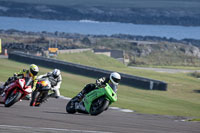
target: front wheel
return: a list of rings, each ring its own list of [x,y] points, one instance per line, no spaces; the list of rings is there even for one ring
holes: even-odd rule
[[[11,106],[18,101],[19,101],[19,100],[22,95],[20,92],[18,92],[14,93],[14,91],[10,93],[5,102],[4,106],[6,107],[10,107]]]
[[[36,91],[35,90],[32,94],[31,103],[30,101],[30,106],[35,106],[37,101],[38,101],[38,98],[40,94],[40,92]]]
[[[66,108],[66,112],[70,113],[68,114],[72,114],[76,113],[75,106],[75,102],[76,102],[78,101],[73,101],[74,99],[75,98],[72,99],[67,103]]]
[[[94,101],[91,106],[90,110],[90,114],[95,116],[98,115],[108,108],[110,102],[106,99],[103,97],[101,97],[101,98]]]

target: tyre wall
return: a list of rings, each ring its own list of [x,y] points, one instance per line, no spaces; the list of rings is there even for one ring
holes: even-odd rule
[[[86,66],[68,62],[58,60],[44,57],[27,54],[20,52],[11,52],[13,53],[9,53],[9,59],[17,61],[31,64],[35,64],[46,67],[51,68],[57,68],[63,71],[75,74],[91,77],[96,78],[96,79],[101,77],[104,76],[109,76],[109,75],[112,71],[105,70],[97,68]],[[153,90],[159,90],[166,91],[167,89],[167,83],[166,83],[162,81],[145,78],[131,75],[120,73],[122,78],[121,83],[122,84],[130,86],[135,87],[142,89]]]

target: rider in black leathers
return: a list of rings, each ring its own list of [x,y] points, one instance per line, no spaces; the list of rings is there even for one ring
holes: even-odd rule
[[[86,94],[97,88],[102,87],[106,85],[106,83],[111,83],[112,85],[113,90],[116,92],[117,92],[117,87],[121,79],[121,77],[119,73],[115,72],[111,73],[109,77],[103,77],[99,79],[96,80],[96,83],[91,83],[86,85],[83,89],[78,95],[74,97],[74,101],[78,101],[76,100],[80,101],[84,96]]]

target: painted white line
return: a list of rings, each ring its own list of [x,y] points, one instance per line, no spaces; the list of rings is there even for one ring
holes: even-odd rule
[[[120,111],[125,112],[135,112],[133,110],[127,109],[120,109]]]
[[[117,107],[108,107],[111,109],[115,110],[119,110],[121,108]]]
[[[27,129],[40,130],[44,130],[59,131],[64,131],[73,132],[88,133],[113,133],[111,132],[106,132],[100,131],[96,131],[82,130],[77,130],[65,129],[51,128],[37,127],[32,127],[24,126],[20,126],[6,125],[0,125],[0,129],[2,127],[6,128],[4,127],[9,128],[16,128],[21,129],[19,128],[23,129]]]
[[[61,99],[70,100],[71,100],[71,98],[62,96],[60,96]]]
[[[118,107],[109,107],[109,109],[117,110],[123,112],[135,112],[133,110],[127,109],[122,109]],[[70,100],[71,100],[71,98],[63,96],[60,96],[61,99]]]
[[[116,110],[123,112],[135,112],[133,110],[127,109],[123,109],[116,107],[109,107],[109,109]]]

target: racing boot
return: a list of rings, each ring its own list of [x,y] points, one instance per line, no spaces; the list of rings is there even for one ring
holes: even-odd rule
[[[4,92],[4,88],[2,87],[0,87],[0,95]]]
[[[95,88],[95,85],[93,84],[87,84],[80,93],[76,94],[78,95],[74,97],[72,101],[76,102],[80,102],[84,97],[84,96]]]
[[[1,97],[5,97],[5,93],[4,91],[1,95]]]
[[[37,107],[39,107],[41,103],[40,102],[36,102],[35,105]]]
[[[61,96],[57,96],[56,92],[54,90],[53,93],[49,94],[47,97],[47,98],[51,97],[52,98],[56,98],[56,99],[60,97]]]
[[[82,91],[78,94],[78,95],[73,98],[74,103],[75,102],[79,102],[83,99],[84,95]]]
[[[89,84],[85,86],[82,91],[78,94],[76,94],[78,95],[73,98],[75,101],[79,101],[80,102],[86,94],[90,92],[92,89],[93,91],[94,85],[93,84]]]
[[[8,84],[7,83],[6,81],[0,88],[0,96],[4,91],[4,90]]]
[[[50,94],[48,96],[49,99],[49,97],[54,98],[55,98],[55,93],[54,92]]]

